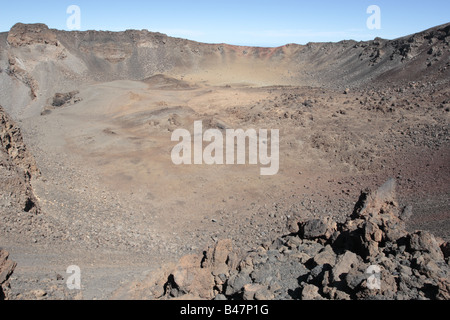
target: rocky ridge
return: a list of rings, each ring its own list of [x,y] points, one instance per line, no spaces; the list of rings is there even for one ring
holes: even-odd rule
[[[309,43],[305,45],[290,44],[276,48],[243,47],[224,44],[204,44],[147,31],[129,30],[121,32],[94,31],[70,32],[51,29],[42,24],[26,24],[18,23],[0,39],[0,54],[0,71],[4,68],[5,73],[0,72],[0,79],[10,90],[0,94],[0,102],[11,112],[12,107],[23,109],[30,103],[37,102],[38,106],[58,92],[69,92],[86,83],[127,79],[134,80],[143,80],[158,74],[166,74],[173,77],[201,82],[205,81],[223,85],[231,83],[246,83],[259,86],[276,85],[297,85],[344,89],[348,87],[359,87],[365,85],[383,85],[388,80],[422,80],[435,77],[442,79],[448,78],[449,68],[449,23],[413,35],[393,40],[377,38],[371,41],[358,42],[347,40],[336,43]],[[29,97],[28,101],[8,101],[12,98],[7,96],[11,90],[22,93],[28,89]],[[52,70],[52,78],[47,76],[48,70]]]

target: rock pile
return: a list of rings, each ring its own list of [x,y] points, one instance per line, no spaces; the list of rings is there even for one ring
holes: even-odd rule
[[[73,92],[63,93],[56,93],[53,99],[52,106],[55,107],[62,107],[68,104],[74,104],[80,101],[80,99],[75,97],[78,93],[79,95],[79,91],[71,91]]]
[[[42,110],[41,115],[45,115],[50,114],[52,109],[53,110],[57,108],[61,108],[70,106],[75,104],[81,101],[82,99],[78,97],[79,92],[80,91],[76,90],[71,92],[63,93],[57,93],[52,97],[54,98],[49,99],[49,103],[48,105],[44,107],[43,112]]]
[[[298,222],[290,225],[291,234],[277,239],[243,255],[233,249],[232,240],[222,240],[201,254],[183,257],[175,266],[150,276],[145,282],[117,292],[117,297],[125,297],[159,299],[237,299],[252,300],[291,299],[338,300],[363,299],[450,299],[449,244],[438,239],[428,232],[422,231],[411,233],[406,232],[405,222],[411,214],[411,207],[400,208],[395,199],[395,180],[391,180],[374,192],[366,191],[362,193],[353,213],[342,224],[329,217]]]

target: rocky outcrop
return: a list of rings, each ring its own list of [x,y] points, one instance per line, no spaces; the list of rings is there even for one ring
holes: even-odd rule
[[[18,47],[36,44],[42,44],[58,46],[59,44],[55,33],[51,30],[44,24],[26,24],[18,23],[13,26],[9,32],[7,39],[10,46],[14,47]]]
[[[37,99],[39,87],[39,82],[30,70],[34,63],[29,63],[14,54],[14,50],[16,49],[20,50],[20,48],[34,45],[46,45],[58,47],[60,44],[55,33],[44,24],[26,24],[18,23],[12,27],[7,36],[7,42],[12,49],[8,56],[8,61],[7,74],[21,82],[30,89],[30,96],[32,100]]]
[[[0,105],[0,147],[8,156],[14,164],[24,170],[25,174],[29,177],[39,173],[34,158],[28,150],[24,143],[20,128],[9,116]]]
[[[8,67],[6,71],[8,75],[16,79],[21,82],[30,89],[30,97],[32,100],[36,98],[38,93],[39,88],[38,83],[30,73],[25,70],[25,66],[23,64],[19,63],[17,59],[11,54],[8,59]]]
[[[341,224],[330,217],[297,222],[297,227],[290,226],[295,232],[277,239],[243,255],[233,249],[232,240],[221,240],[201,254],[184,257],[176,265],[166,269],[164,273],[154,274],[146,282],[121,289],[116,296],[123,298],[133,293],[133,298],[162,299],[241,299],[248,300],[295,299],[314,300],[385,299],[432,299],[445,300],[450,299],[450,270],[447,244],[426,231],[406,232],[405,223],[410,209],[398,207],[395,194],[395,180],[390,180],[375,192],[366,191],[362,193],[353,213]]]
[[[0,183],[2,187],[0,191],[0,198],[1,218],[6,219],[7,217],[11,218],[11,212],[24,212],[35,214],[39,213],[39,207],[30,182],[32,177],[39,174],[34,157],[30,153],[25,146],[20,129],[0,105]]]
[[[76,91],[72,91],[67,93],[56,93],[52,99],[50,99],[49,103],[50,104],[45,107],[41,113],[41,115],[45,115],[51,113],[51,110],[53,110],[57,108],[61,108],[70,106],[75,104],[81,101],[82,99],[78,97],[79,92],[77,89]]]
[[[80,101],[80,99],[75,97],[78,93],[79,95],[79,91],[71,91],[73,92],[65,93],[56,93],[53,99],[52,104],[53,107],[62,107],[68,105],[74,104]]]
[[[17,264],[13,261],[8,259],[10,254],[6,251],[0,248],[0,300],[4,300],[9,298],[9,292],[10,286],[9,281],[8,281],[15,268]]]

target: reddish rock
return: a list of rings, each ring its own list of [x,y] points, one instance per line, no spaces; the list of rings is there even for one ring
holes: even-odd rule
[[[58,46],[59,43],[54,32],[48,28],[48,26],[44,24],[26,24],[18,23],[13,26],[9,32],[7,39],[8,43],[13,47],[18,47],[36,44],[45,44],[49,45]]]

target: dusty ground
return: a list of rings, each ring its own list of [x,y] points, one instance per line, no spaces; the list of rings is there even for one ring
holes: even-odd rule
[[[328,85],[309,86],[322,80],[317,77],[306,85],[286,80],[285,69],[271,78],[271,68],[261,67],[269,64],[265,59],[273,59],[274,50],[264,53],[261,64],[238,62],[229,68],[227,63],[208,72],[208,68],[177,74],[177,66],[165,75],[143,77],[141,81],[124,78],[82,83],[75,79],[67,88],[76,89],[76,99],[60,107],[51,106],[53,94],[42,94],[42,80],[34,100],[19,110],[13,110],[9,99],[5,108],[14,116],[22,130],[24,140],[41,173],[30,181],[40,208],[39,221],[26,229],[23,219],[8,216],[0,227],[0,243],[18,264],[11,281],[14,298],[61,299],[65,298],[104,299],[125,282],[145,275],[165,263],[174,261],[186,253],[198,252],[219,239],[232,239],[237,247],[247,250],[286,232],[286,221],[293,215],[308,217],[333,215],[338,219],[351,211],[362,189],[379,186],[390,177],[397,178],[400,203],[413,205],[413,216],[408,226],[411,230],[424,229],[450,241],[450,111],[450,92],[448,88],[448,70],[414,82],[389,75],[345,91],[339,86],[332,88]],[[211,127],[280,129],[280,172],[274,176],[259,176],[260,166],[174,166],[169,155],[176,143],[170,141],[172,131],[179,128],[193,130],[193,122],[199,120]],[[82,294],[65,289],[66,269],[69,265],[81,266],[83,287]],[[444,58],[439,58],[439,68],[448,64],[448,46],[443,45]],[[59,39],[70,52],[64,33]],[[350,50],[353,44],[342,43],[342,50]],[[16,71],[16,77],[23,82],[23,74]],[[294,50],[288,46],[283,52]]]

